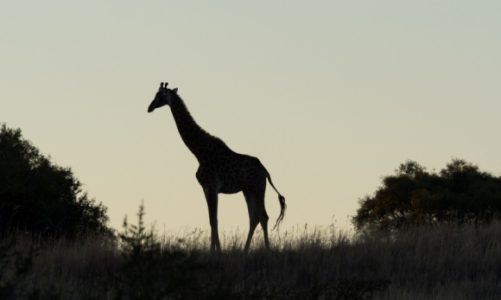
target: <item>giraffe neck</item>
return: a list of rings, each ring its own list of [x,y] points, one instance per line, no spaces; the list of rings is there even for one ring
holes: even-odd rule
[[[195,121],[188,110],[183,100],[178,96],[172,99],[172,101],[170,105],[173,116],[182,139],[185,144],[189,149],[197,158],[200,161],[204,159],[208,148],[208,144],[216,138],[212,136],[199,126]]]

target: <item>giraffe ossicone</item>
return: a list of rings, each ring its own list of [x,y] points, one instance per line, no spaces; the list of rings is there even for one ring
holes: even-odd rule
[[[264,199],[267,179],[278,195],[281,211],[274,228],[278,227],[285,215],[286,205],[284,196],[280,194],[274,185],[268,172],[258,158],[234,152],[220,139],[208,133],[195,122],[184,102],[178,94],[178,88],[171,89],[167,88],[167,82],[162,82],[153,100],[148,107],[149,114],[159,107],[168,105],[171,109],[177,128],[184,143],[195,156],[199,163],[196,178],[202,187],[208,206],[211,231],[211,251],[220,251],[221,247],[218,232],[217,212],[218,208],[218,193],[229,194],[243,192],[249,213],[249,230],[244,250],[248,253],[254,231],[258,224],[262,224],[265,246],[268,250],[270,246],[268,235],[268,216],[266,212]]]

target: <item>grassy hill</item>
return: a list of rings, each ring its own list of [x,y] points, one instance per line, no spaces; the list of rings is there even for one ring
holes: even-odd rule
[[[421,227],[398,233],[391,236],[376,233],[356,236],[345,234],[331,228],[297,228],[272,236],[273,250],[267,253],[258,243],[248,256],[241,251],[243,235],[225,235],[223,253],[215,254],[208,252],[208,234],[200,230],[176,236],[158,236],[140,224],[126,227],[117,239],[89,236],[74,240],[42,240],[19,233],[5,236],[0,243],[0,299],[7,299],[397,299],[499,299],[501,295],[501,222],[487,225]]]

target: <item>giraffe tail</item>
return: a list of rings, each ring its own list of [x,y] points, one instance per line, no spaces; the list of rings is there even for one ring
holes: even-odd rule
[[[280,193],[274,185],[272,181],[271,176],[267,170],[265,169],[267,177],[268,180],[271,185],[278,195],[278,197],[281,209],[280,214],[276,221],[275,226],[274,224],[273,230],[278,229],[280,224],[284,218],[286,209],[287,209],[287,206],[285,202],[285,197],[282,195]]]
[[[280,224],[284,218],[287,206],[285,202],[285,197],[279,194],[279,200],[281,208],[280,214],[276,221],[275,226],[274,224],[273,230],[278,229]]]

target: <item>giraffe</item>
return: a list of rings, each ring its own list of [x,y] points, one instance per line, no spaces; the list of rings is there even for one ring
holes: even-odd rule
[[[167,83],[161,83],[154,99],[148,107],[148,113],[152,112],[157,108],[168,105],[170,108],[179,132],[183,141],[199,162],[199,166],[196,173],[196,177],[203,190],[208,207],[211,230],[211,252],[221,252],[221,247],[218,232],[218,223],[217,214],[219,193],[230,194],[243,192],[247,205],[249,217],[249,230],[244,250],[248,253],[254,231],[258,224],[262,226],[266,250],[270,248],[268,233],[268,216],[266,212],[264,201],[267,179],[277,193],[281,209],[280,214],[276,221],[274,230],[284,218],[286,207],[285,199],[275,187],[268,172],[258,158],[234,152],[220,139],[208,133],[195,122],[184,102],[178,94],[178,88],[171,89],[167,88]]]

